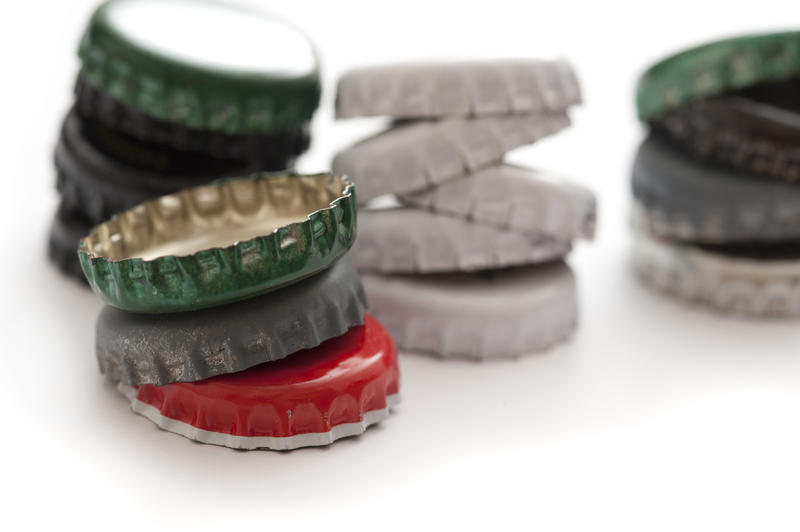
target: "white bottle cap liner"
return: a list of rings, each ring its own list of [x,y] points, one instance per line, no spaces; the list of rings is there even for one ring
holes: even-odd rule
[[[654,238],[642,231],[636,231],[633,259],[635,270],[646,282],[668,293],[679,297],[687,301],[705,304],[725,313],[758,316],[800,316],[800,260],[757,259],[726,255],[689,245],[684,245]]]
[[[341,118],[368,116],[388,116],[398,118],[435,118],[480,116],[504,114],[518,114],[551,110],[561,110],[581,102],[580,86],[572,67],[563,60],[551,61],[527,59],[506,59],[508,60],[414,63],[378,66],[356,69],[344,74],[338,82],[336,102],[336,117]]]
[[[386,273],[422,273],[472,271],[545,262],[564,257],[572,249],[570,240],[545,237],[534,240],[520,233],[470,222],[463,219],[410,208],[359,211],[359,234],[348,256],[360,271],[372,271]]]
[[[402,200],[409,205],[462,218],[470,221],[523,233],[532,237],[546,236],[565,241],[581,238],[591,239],[594,235],[596,219],[596,201],[593,193],[585,187],[572,183],[552,172],[525,168],[504,164],[483,169],[467,176],[444,183],[432,189],[403,196]]]
[[[561,261],[542,265],[492,271],[479,274],[462,273],[456,274],[387,276],[365,273],[362,278],[372,313],[384,324],[400,349],[434,354],[439,356],[482,359],[517,356],[544,350],[567,337],[575,327],[577,319],[576,287],[573,274],[566,264]]]
[[[480,168],[499,163],[507,152],[555,133],[569,126],[570,121],[566,111],[554,111],[535,114],[416,122],[398,126],[366,139],[339,153],[332,162],[333,172],[347,175],[356,186],[358,199],[362,204],[384,194],[406,194],[425,189],[449,180],[463,176]]]

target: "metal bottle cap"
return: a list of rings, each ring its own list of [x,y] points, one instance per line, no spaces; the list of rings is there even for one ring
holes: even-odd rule
[[[367,67],[346,72],[337,83],[336,116],[342,118],[365,116],[388,116],[396,118],[447,118],[529,113],[547,111],[559,111],[581,102],[580,87],[576,76],[570,65],[563,61],[515,59],[511,60],[414,63]]]
[[[743,92],[710,98],[690,103],[669,111],[653,122],[653,126],[669,135],[698,158],[730,168],[766,177],[795,183],[800,181],[800,113],[794,108],[800,89],[800,79],[774,84],[762,85]]]
[[[540,236],[534,239],[517,232],[471,222],[463,219],[411,208],[360,211],[359,236],[350,254],[358,270],[388,273],[422,273],[472,271],[551,261],[565,256],[571,250],[571,240],[546,236]]]
[[[762,240],[775,241],[800,238],[800,187],[790,183],[766,179],[692,159],[666,139],[652,134],[640,145],[633,167],[633,195],[645,208],[645,218],[652,231],[659,236],[710,243]]]
[[[83,271],[96,293],[112,306],[136,312],[153,313],[186,311],[219,305],[259,295],[303,279],[330,266],[348,250],[355,238],[356,220],[356,202],[354,188],[346,178],[329,174],[303,175],[256,174],[249,177],[192,188],[143,203],[97,226],[80,242],[79,253]]]
[[[350,261],[345,257],[323,272],[275,292],[236,303],[189,313],[150,315],[130,313],[108,306],[100,313],[96,328],[96,351],[101,371],[107,374],[113,381],[133,385],[148,383],[158,385],[184,381],[196,381],[222,374],[237,372],[262,363],[281,359],[298,351],[314,347],[327,340],[345,333],[352,327],[363,324],[366,302],[362,286]]]
[[[391,275],[363,274],[362,279],[370,304],[370,312],[384,323],[400,349],[429,353],[445,357],[482,358],[512,357],[543,350],[566,338],[574,329],[577,319],[577,303],[574,277],[567,264],[560,262],[477,273],[422,275]]]
[[[348,176],[358,188],[361,203],[385,194],[409,194],[457,178],[484,167],[498,164],[507,152],[556,133],[571,124],[566,111],[548,111],[535,114],[419,122],[399,126],[362,141],[339,153],[332,162],[333,171]]]
[[[163,429],[197,441],[239,449],[257,449],[286,450],[309,446],[327,445],[340,438],[361,434],[369,426],[386,418],[399,399],[399,373],[396,350],[391,338],[377,320],[367,314],[364,324],[315,348],[297,353],[284,359],[259,365],[242,372],[217,377],[196,383],[179,383],[162,386],[143,385],[136,388],[120,384],[120,389],[131,401],[133,410],[149,419]]]
[[[120,161],[118,157],[110,156],[86,137],[86,123],[72,110],[65,118],[54,154],[55,165],[57,170],[57,188],[66,206],[73,211],[82,212],[92,223],[99,223],[106,220],[116,213],[131,208],[144,201],[190,187],[205,184],[226,175],[240,175],[251,170],[245,164],[210,158],[195,160],[197,170],[172,173],[140,169]],[[174,164],[162,160],[163,164],[173,167],[186,165]],[[162,151],[161,156],[169,157],[168,151]],[[71,251],[74,255],[78,240]],[[151,152],[152,157],[158,156]]]
[[[62,200],[51,223],[48,242],[48,255],[51,261],[64,273],[79,280],[82,284],[86,282],[76,252],[79,240],[91,230],[91,223],[82,216],[66,207]]]
[[[755,34],[712,42],[673,55],[653,65],[640,78],[637,88],[637,109],[641,120],[651,120],[668,110],[693,101],[761,83],[777,81],[800,75],[800,30],[780,33]]]
[[[634,250],[634,267],[644,281],[670,294],[689,302],[701,303],[724,313],[769,317],[795,316],[800,315],[800,254],[795,243],[794,258],[779,258],[750,256],[726,252],[724,245],[712,250],[695,245],[686,245],[655,238],[637,229]],[[736,253],[736,245],[731,252]]]
[[[82,64],[81,75],[86,82],[102,89],[119,101],[155,118],[197,129],[236,133],[290,129],[310,119],[319,102],[320,86],[318,57],[310,42],[295,28],[260,11],[211,0],[109,0],[96,10],[82,39],[79,52]]]
[[[522,233],[534,239],[549,238],[561,241],[571,241],[577,238],[592,239],[596,223],[596,199],[591,191],[552,172],[525,168],[506,164],[485,168],[462,178],[449,181],[429,190],[402,196],[402,201],[413,206],[458,217],[481,224]]]

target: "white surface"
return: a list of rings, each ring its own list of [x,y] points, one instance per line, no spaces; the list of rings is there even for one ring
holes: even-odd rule
[[[337,442],[333,447],[284,453],[227,451],[163,432],[130,411],[127,401],[98,374],[93,352],[93,322],[102,304],[91,294],[57,274],[45,260],[45,234],[56,200],[51,154],[59,119],[67,108],[77,64],[73,53],[91,1],[5,2],[1,20],[3,126],[0,130],[3,244],[3,369],[0,380],[3,429],[0,447],[0,517],[6,531],[43,525],[106,530],[183,525],[196,529],[424,529],[437,525],[494,530],[510,525],[540,530],[797,530],[797,480],[800,475],[800,333],[797,322],[749,322],[684,308],[639,286],[628,268],[628,170],[640,134],[632,106],[634,77],[645,64],[686,43],[736,32],[784,26],[800,20],[797,2],[527,2],[500,0],[482,3],[417,1],[274,2],[273,6],[314,36],[322,52],[328,89],[342,68],[373,62],[430,58],[560,54],[574,61],[584,85],[586,104],[575,116],[572,130],[513,155],[514,162],[546,164],[596,189],[600,200],[599,236],[593,245],[581,245],[572,258],[581,289],[582,324],[574,340],[545,355],[498,363],[442,362],[418,356],[402,357],[402,402],[396,414],[360,438]],[[315,124],[315,144],[301,166],[307,170],[324,169],[334,150],[375,129],[375,120],[331,125],[333,94],[329,91]]]

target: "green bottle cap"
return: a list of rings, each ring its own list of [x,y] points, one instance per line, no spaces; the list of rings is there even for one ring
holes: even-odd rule
[[[641,120],[650,120],[664,112],[691,101],[758,84],[782,80],[800,75],[800,31],[750,35],[709,43],[669,57],[652,66],[640,78],[637,88],[637,110]]]
[[[310,41],[296,29],[261,12],[210,0],[109,0],[96,10],[81,41],[79,53],[82,64],[81,76],[119,101],[154,118],[196,129],[218,131],[232,134],[274,131],[293,128],[310,119],[319,102],[321,92],[318,57]]]
[[[129,311],[145,313],[180,312],[216,306],[266,293],[313,275],[330,266],[347,252],[356,236],[356,202],[354,186],[344,177],[324,174],[302,176],[296,175],[256,174],[252,176],[188,189],[143,203],[92,229],[91,233],[80,241],[78,252],[83,272],[95,292],[110,305]]]

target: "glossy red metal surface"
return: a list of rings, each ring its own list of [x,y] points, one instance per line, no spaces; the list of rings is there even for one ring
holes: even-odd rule
[[[364,324],[315,348],[299,352],[279,361],[266,363],[241,372],[191,383],[175,383],[162,386],[140,385],[135,399],[157,409],[162,416],[188,424],[203,430],[246,437],[287,437],[308,433],[324,433],[341,424],[362,422],[366,413],[387,408],[387,398],[399,392],[399,374],[396,349],[391,338],[381,324],[370,315],[366,315]]]

